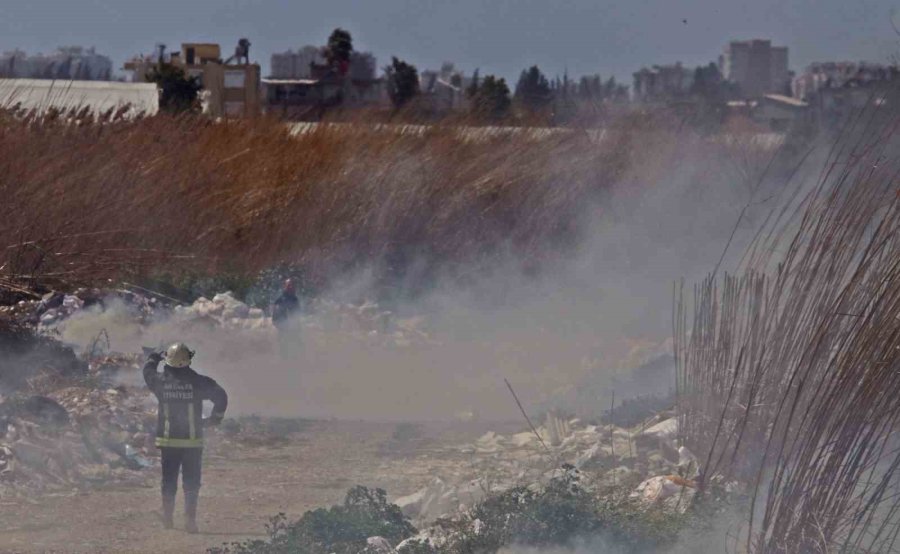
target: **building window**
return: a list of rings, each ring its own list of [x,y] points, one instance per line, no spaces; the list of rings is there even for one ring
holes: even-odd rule
[[[244,88],[245,84],[245,71],[226,71],[224,74],[224,88]]]
[[[193,47],[187,47],[186,50],[186,64],[189,65],[193,65],[195,62],[195,48]]]

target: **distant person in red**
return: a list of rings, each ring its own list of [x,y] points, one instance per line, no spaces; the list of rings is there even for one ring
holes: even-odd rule
[[[166,529],[173,528],[173,517],[179,472],[182,476],[185,502],[186,530],[190,533],[198,533],[196,517],[201,479],[201,473],[204,427],[219,425],[224,417],[228,402],[227,392],[212,379],[199,374],[190,367],[193,352],[183,342],[170,345],[164,356],[157,352],[150,353],[143,369],[144,380],[159,402],[157,430],[155,442],[161,451],[162,481],[161,487],[163,520]],[[213,407],[210,418],[202,419],[203,401],[212,401]],[[159,362],[165,360],[162,374],[157,370]]]

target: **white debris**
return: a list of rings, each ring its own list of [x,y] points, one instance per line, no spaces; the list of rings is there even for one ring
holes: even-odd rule
[[[429,491],[429,487],[424,487],[409,495],[395,499],[394,504],[398,506],[404,514],[410,517],[416,517],[421,511],[425,499]],[[443,482],[439,479],[436,479],[435,482]]]
[[[63,297],[62,307],[70,313],[81,309],[84,305],[84,301],[76,296],[71,295],[67,295]]]
[[[696,479],[700,474],[700,465],[699,461],[693,453],[685,446],[678,447],[679,460],[677,466],[682,475],[690,479]]]
[[[530,431],[527,431],[515,434],[510,437],[510,443],[517,448],[521,448],[529,445],[536,440],[534,433]]]
[[[641,435],[646,437],[650,437],[662,440],[671,440],[677,437],[678,430],[678,423],[677,418],[669,418],[646,429]]]
[[[380,536],[375,536],[367,538],[367,546],[365,552],[368,554],[390,554],[396,552],[388,540]]]
[[[548,412],[546,417],[545,428],[548,441],[552,446],[558,446],[570,435],[570,429],[569,422],[560,417],[552,412]]]
[[[439,478],[435,478],[429,485],[410,495],[398,499],[394,502],[406,516],[416,521],[430,521],[446,515],[462,512],[474,506],[483,499],[489,493],[501,492],[512,487],[513,483],[490,483],[486,478],[479,478],[456,485],[450,485]]]
[[[258,308],[251,308],[246,304],[235,298],[232,292],[224,292],[215,295],[212,300],[202,297],[198,298],[191,306],[178,306],[173,310],[175,319],[184,323],[201,322],[207,322],[222,328],[236,330],[274,329],[270,319],[265,317],[264,311]]]
[[[631,496],[639,499],[648,505],[662,505],[682,512],[686,510],[696,492],[696,486],[694,482],[675,475],[661,475],[643,481],[635,490]]]
[[[4,444],[0,444],[0,479],[13,474],[15,467],[15,459],[13,451],[10,447]]]

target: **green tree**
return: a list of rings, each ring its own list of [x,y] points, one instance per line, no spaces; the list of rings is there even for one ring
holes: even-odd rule
[[[419,79],[418,72],[415,66],[407,63],[393,56],[391,65],[385,67],[386,82],[389,96],[394,106],[398,109],[402,107],[419,94]]]
[[[599,101],[603,99],[604,95],[604,89],[600,75],[595,75],[591,76],[582,76],[577,87],[577,95],[581,100]]]
[[[326,51],[326,58],[332,65],[337,64],[344,64],[349,63],[351,55],[354,51],[351,34],[347,31],[337,27],[331,34],[328,40]]]
[[[162,110],[174,113],[185,112],[198,112],[200,108],[198,94],[202,87],[197,77],[187,76],[183,69],[169,63],[157,63],[146,76],[146,80],[157,84],[161,91],[159,105]]]
[[[617,94],[618,86],[615,77],[611,76],[606,82],[604,86],[604,96],[607,98],[612,98]]]
[[[480,83],[479,70],[480,69],[476,68],[473,73],[471,82],[466,91],[467,95],[470,99],[474,97],[478,93]]]
[[[549,105],[552,100],[552,93],[549,81],[537,66],[533,66],[528,69],[523,71],[516,86],[515,95],[516,99],[525,107],[532,110],[539,110],[544,108]]]
[[[509,109],[511,105],[510,90],[508,86],[503,78],[497,78],[492,75],[487,75],[471,97],[471,108],[473,113],[480,117],[492,119],[501,119],[508,115]]]

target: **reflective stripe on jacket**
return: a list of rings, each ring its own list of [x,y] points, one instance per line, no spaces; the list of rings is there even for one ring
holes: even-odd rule
[[[194,448],[203,446],[203,428],[202,409],[204,400],[213,401],[212,418],[221,419],[224,415],[228,401],[226,392],[213,379],[199,374],[191,368],[173,368],[165,365],[162,374],[157,371],[158,362],[148,361],[143,370],[145,381],[159,402],[156,441],[157,447],[171,447]]]

